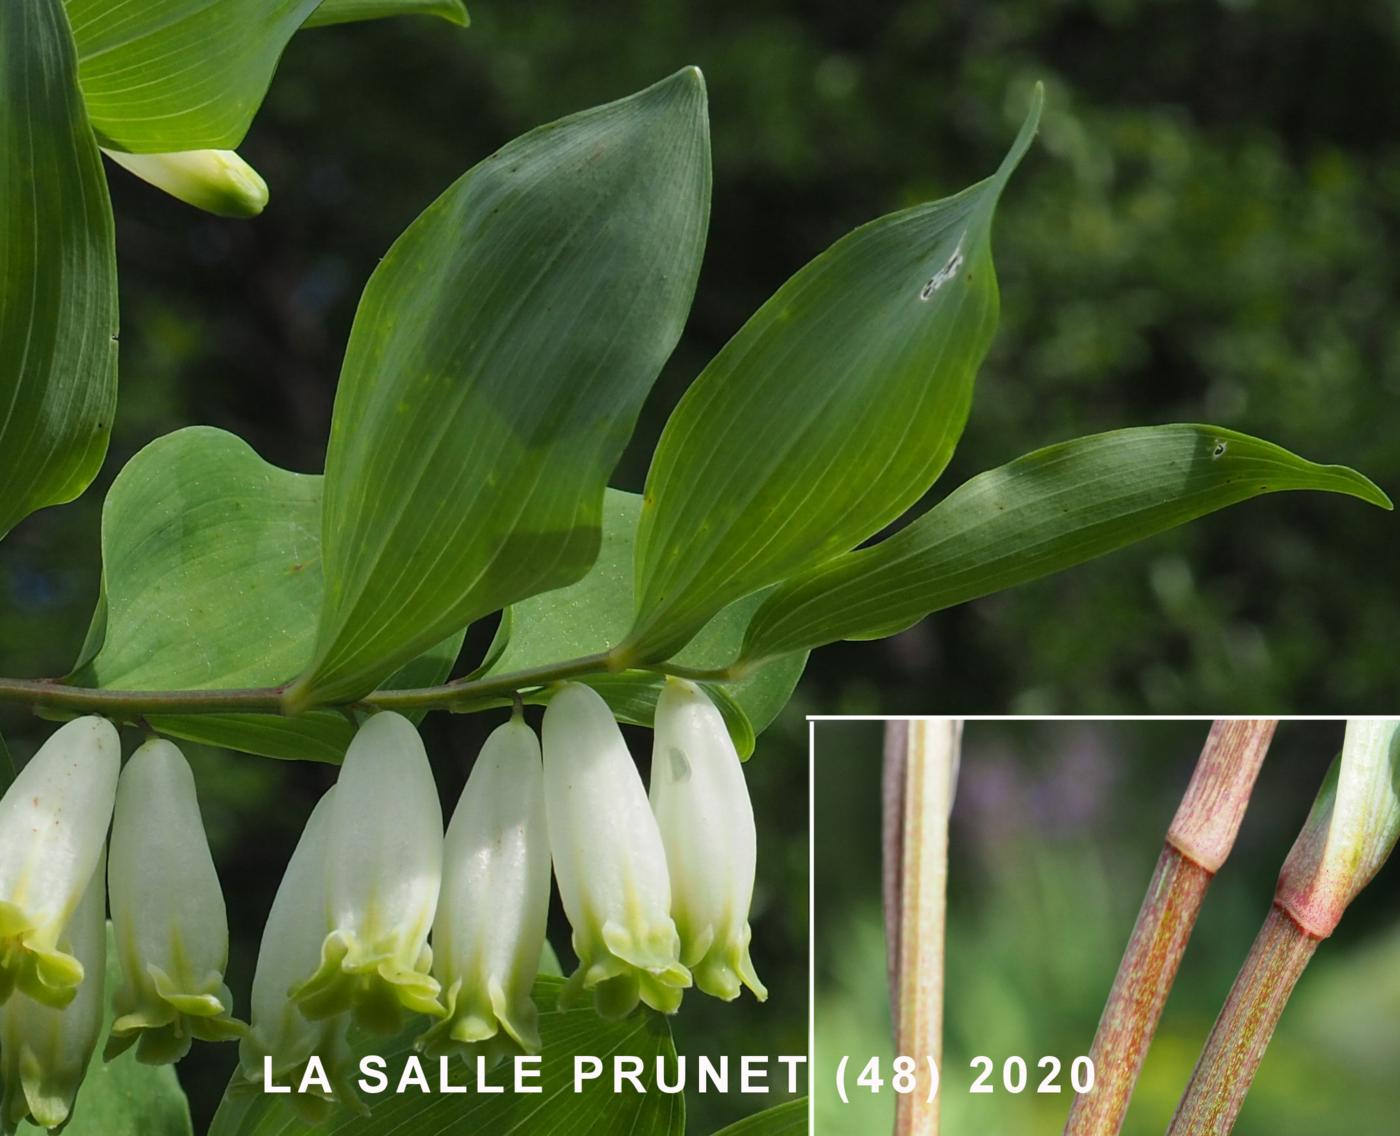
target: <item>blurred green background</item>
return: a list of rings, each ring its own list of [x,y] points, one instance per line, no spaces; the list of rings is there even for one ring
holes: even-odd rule
[[[1065,1085],[1073,1058],[1086,1052],[1173,815],[1209,728],[1207,722],[968,722],[951,828],[943,1105],[947,1132],[1029,1136],[1061,1131],[1069,1106],[1068,1087],[1061,1096],[1000,1092],[1002,1059],[1019,1054],[1033,1073],[1041,1055],[1061,1058]],[[1334,936],[1321,945],[1283,1017],[1236,1129],[1236,1136],[1352,1136],[1393,1131],[1400,1104],[1400,871],[1393,862],[1351,906]],[[823,723],[816,725],[815,829],[816,1135],[859,1136],[889,1130],[894,1105],[889,1089],[874,1097],[853,1088],[854,1078],[869,1056],[880,1055],[888,1078],[891,1043],[880,896],[879,779],[880,723]],[[1163,1133],[1221,1004],[1269,908],[1277,874],[1342,736],[1342,723],[1281,723],[1232,855],[1212,884],[1137,1090],[1124,1133],[1139,1136]],[[969,1095],[975,1054],[996,1060],[992,1095]],[[851,1105],[841,1105],[833,1085],[837,1061],[851,1055]]]
[[[360,288],[389,243],[453,178],[516,134],[566,113],[629,93],[691,62],[704,68],[711,96],[715,179],[711,240],[689,329],[649,402],[615,483],[637,490],[665,416],[711,355],[789,274],[859,222],[955,190],[992,170],[1020,121],[1034,80],[1048,84],[1043,133],[1004,199],[995,232],[1004,314],[963,445],[932,499],[969,476],[1046,443],[1110,427],[1199,419],[1263,435],[1316,460],[1345,461],[1400,492],[1400,451],[1391,428],[1400,376],[1400,325],[1389,319],[1400,271],[1391,252],[1400,222],[1400,11],[1388,0],[1325,7],[1299,0],[966,0],[853,5],[826,0],[473,1],[470,30],[417,18],[307,32],[293,41],[243,151],[272,184],[272,206],[255,223],[198,215],[112,168],[122,286],[122,396],[109,458],[99,482],[76,504],[31,516],[0,547],[0,674],[60,675],[74,659],[97,591],[99,508],[105,488],[125,460],[156,435],[196,422],[240,433],[268,459],[303,472],[321,468],[338,366]],[[751,772],[764,831],[756,952],[774,999],[765,1009],[692,1001],[678,1027],[682,1047],[716,1053],[738,1044],[791,1053],[805,980],[804,713],[808,711],[1393,712],[1400,616],[1392,585],[1400,521],[1347,499],[1294,494],[1257,500],[1073,572],[943,614],[894,639],[820,651],[787,715],[762,741]],[[258,931],[293,839],[329,771],[207,752],[197,756],[199,782],[234,922],[233,987],[246,992]],[[428,731],[446,797],[454,795],[487,724],[434,717]],[[205,1116],[233,1054],[205,1046],[181,1070]],[[22,757],[48,728],[4,707],[0,724]],[[716,1099],[695,1102],[694,1131],[704,1133],[730,1115]],[[492,629],[470,636],[463,664],[480,655]]]

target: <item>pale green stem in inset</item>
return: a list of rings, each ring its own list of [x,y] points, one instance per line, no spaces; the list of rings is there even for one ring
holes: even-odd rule
[[[937,1136],[940,1123],[940,1093],[930,1093],[930,1061],[941,1070],[948,857],[948,826],[959,763],[962,726],[956,719],[918,718],[886,724],[886,761],[900,780],[898,808],[886,810],[887,934],[895,936],[890,955],[895,996],[892,1008],[896,1054],[914,1058],[916,1088],[896,1096],[895,1136]],[[898,834],[889,832],[897,811]]]

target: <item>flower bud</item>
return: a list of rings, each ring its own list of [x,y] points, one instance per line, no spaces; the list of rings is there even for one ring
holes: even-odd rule
[[[458,1048],[470,1057],[477,1049],[490,1061],[516,1053],[539,1052],[537,1012],[530,995],[544,945],[550,890],[550,856],[546,824],[540,744],[533,730],[518,716],[489,735],[464,787],[444,840],[443,887],[433,931],[434,973],[443,986],[448,1016],[420,1039],[420,1048],[437,1054]]]
[[[64,950],[80,962],[85,972],[72,1000],[62,1010],[36,1001],[17,991],[0,1011],[0,1133],[10,1136],[27,1117],[43,1129],[57,1128],[66,1122],[102,1030],[104,1010],[106,934],[104,900],[105,876],[101,856],[61,941]]]
[[[112,812],[120,761],[120,745],[116,729],[102,717],[84,717],[63,725],[45,742],[0,799],[0,1004],[17,988],[37,1001],[60,1009],[73,998],[85,972],[82,962],[58,944],[61,935],[83,897],[102,853]]]
[[[233,218],[251,218],[261,213],[269,199],[268,187],[260,175],[233,150],[197,150],[155,154],[139,154],[103,149],[109,158],[138,177],[178,199],[214,215]]]
[[[326,864],[332,807],[337,790],[333,787],[322,797],[311,814],[279,884],[264,929],[251,992],[251,1028],[240,1044],[240,1067],[235,1087],[238,1092],[262,1092],[265,1057],[274,1083],[299,1085],[310,1056],[320,1057],[335,1097],[325,1098],[313,1092],[293,1094],[290,1099],[310,1124],[324,1120],[336,1098],[360,1110],[364,1109],[353,1086],[355,1063],[345,1038],[350,1019],[348,1012],[315,1023],[307,1020],[289,991],[319,964],[327,927]]]
[[[116,1016],[104,1054],[108,1061],[138,1042],[138,1058],[145,1064],[176,1062],[188,1052],[192,1037],[207,1041],[233,1040],[245,1027],[230,1018],[232,999],[223,977],[229,951],[226,907],[201,818],[192,771],[178,748],[166,739],[146,741],[130,758],[118,783],[109,857],[108,886],[116,949],[123,981],[112,999]]]
[[[352,1009],[356,1022],[375,1032],[393,1033],[402,1027],[402,1010],[442,1017],[438,983],[429,974],[433,955],[427,944],[441,883],[443,832],[440,804],[423,744],[413,724],[398,714],[382,711],[361,726],[346,753],[338,779],[335,804],[330,817],[326,863],[329,926],[317,971],[294,992],[304,1014],[315,1021]]]
[[[599,1011],[607,1016],[623,1016],[640,1000],[663,1012],[675,1012],[692,977],[679,960],[680,940],[670,914],[671,893],[662,841],[640,777],[611,711],[600,695],[587,686],[565,684],[551,700],[543,721],[544,783],[549,836],[562,903],[573,927],[573,945],[580,963],[565,992],[571,998],[581,990],[593,990]]]
[[[756,869],[756,833],[753,811],[739,757],[720,712],[697,685],[673,678],[668,679],[657,701],[650,797],[665,849],[672,892],[672,912],[682,942],[681,960],[692,972],[700,990],[727,1001],[739,996],[741,982],[762,1002],[768,994],[755,972],[749,953],[751,934],[748,920]]]

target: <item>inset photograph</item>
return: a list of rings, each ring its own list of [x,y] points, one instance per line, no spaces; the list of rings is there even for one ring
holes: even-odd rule
[[[912,718],[814,721],[814,1131],[821,1136],[960,1134],[1328,1134],[1389,1132],[1400,1105],[1400,875],[1386,863],[1400,833],[1400,722],[1392,720],[1073,720]]]

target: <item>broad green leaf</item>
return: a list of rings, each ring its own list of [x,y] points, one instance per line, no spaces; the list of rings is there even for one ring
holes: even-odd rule
[[[104,172],[77,86],[73,44],[59,0],[5,0],[0,6],[0,537],[35,509],[72,500],[87,487],[103,461],[116,402],[117,312],[114,231]]]
[[[887,216],[854,231],[798,272],[743,326],[691,386],[666,425],[648,475],[637,553],[638,610],[623,654],[640,662],[668,658],[723,606],[857,545],[906,510],[927,490],[949,461],[968,414],[975,375],[991,341],[998,314],[998,293],[991,255],[991,225],[997,201],[1037,129],[1042,97],[1038,87],[1029,115],[996,174],[950,198]]]
[[[105,982],[109,996],[103,1033],[78,1094],[69,1123],[63,1129],[64,1136],[192,1136],[193,1128],[186,1099],[173,1067],[140,1065],[132,1049],[107,1064],[100,1059],[113,1018],[110,995],[122,981],[112,928],[108,922]],[[19,1126],[20,1133],[40,1133],[44,1130],[26,1122]]]
[[[127,0],[65,0],[78,48],[81,85],[92,124],[106,147],[138,153],[237,148],[264,97],[286,43],[317,7],[318,0]]]
[[[322,591],[319,544],[321,477],[288,472],[264,462],[244,441],[220,430],[194,426],[155,440],[127,463],[109,490],[102,517],[103,591],[80,663],[69,680],[81,685],[128,690],[211,689],[274,686],[292,679],[309,660]],[[319,712],[291,719],[269,714],[150,715],[152,727],[175,736],[272,756],[338,761],[355,729],[340,713]],[[402,686],[430,685],[445,679],[461,645],[460,631],[402,669],[390,682]]]
[[[484,674],[500,675],[605,651],[626,633],[633,609],[632,568],[641,497],[611,488],[605,496],[600,552],[589,572],[577,583],[521,601],[512,607],[493,648],[499,652]],[[742,756],[749,756],[755,733],[762,731],[785,705],[805,666],[806,651],[779,658],[733,682],[705,684],[725,715]],[[724,666],[737,656],[747,625],[763,596],[755,595],[733,604],[714,618],[676,660],[678,664],[705,669]],[[653,672],[631,671],[583,679],[600,692],[621,720],[650,727],[663,678]],[[548,689],[527,699],[538,705],[548,701]]]
[[[466,1094],[424,1094],[414,1087],[399,1096],[393,1092],[422,1023],[389,1042],[351,1029],[350,1046],[356,1056],[369,1053],[385,1056],[391,1091],[365,1099],[372,1115],[358,1118],[343,1108],[322,1124],[307,1126],[285,1102],[286,1098],[259,1093],[226,1095],[210,1127],[209,1136],[387,1136],[427,1136],[434,1133],[469,1133],[473,1136],[572,1136],[584,1133],[627,1133],[636,1136],[682,1136],[684,1129],[684,1095],[661,1093],[654,1084],[657,1059],[664,1059],[669,1077],[675,1074],[675,1053],[666,1018],[650,1011],[641,1011],[620,1022],[603,1021],[589,1006],[565,1011],[556,1006],[563,980],[542,977],[536,981],[534,996],[539,1007],[542,1048],[538,1093],[519,1094],[512,1091],[509,1065],[496,1069],[490,1083],[507,1086],[505,1092],[490,1094],[477,1092],[464,1062],[450,1062],[452,1084],[468,1086]],[[648,1092],[613,1093],[610,1062],[615,1055],[636,1056],[644,1063],[640,1076]],[[573,1092],[574,1057],[581,1055],[601,1057],[605,1065],[604,1076]],[[428,1060],[423,1067],[432,1086],[438,1082],[438,1062]]]
[[[808,1121],[808,1099],[803,1097],[762,1111],[745,1118],[718,1131],[713,1136],[804,1136],[809,1132]]]
[[[314,664],[288,697],[289,705],[332,703],[362,695],[388,672],[453,630],[518,600],[580,579],[597,554],[604,489],[645,397],[681,332],[695,286],[707,223],[710,176],[705,91],[698,71],[691,67],[636,95],[535,130],[474,167],[409,226],[374,272],[357,313],[336,399],[327,459],[324,533],[326,592]]]
[[[467,11],[461,0],[323,0],[320,5],[305,22],[304,27],[317,27],[413,14],[437,16],[459,26],[466,26],[469,22]]]
[[[930,613],[1070,567],[1224,507],[1267,492],[1312,489],[1351,495],[1388,509],[1390,500],[1365,477],[1342,466],[1313,464],[1271,443],[1215,426],[1178,424],[1113,431],[1047,447],[973,478],[903,530],[875,545],[843,556],[786,582],[765,601],[750,625],[743,655],[753,660],[838,640],[878,638],[902,630]]]

